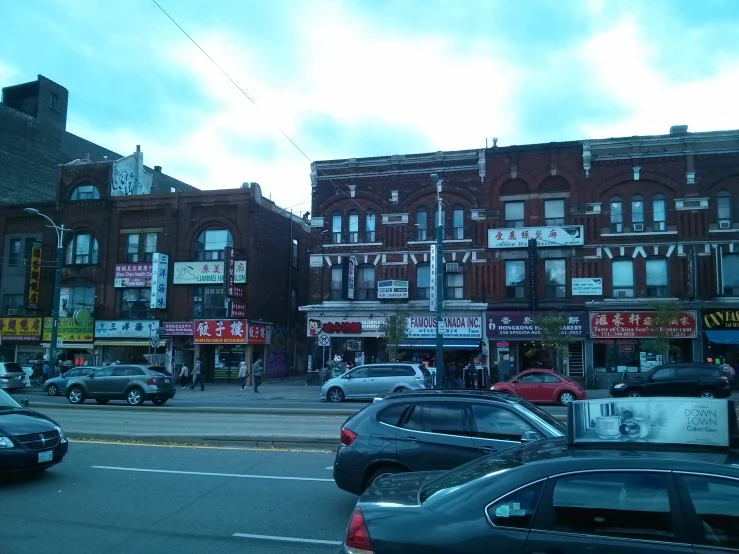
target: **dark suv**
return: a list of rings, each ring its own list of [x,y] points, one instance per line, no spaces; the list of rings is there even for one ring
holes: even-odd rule
[[[333,468],[334,479],[339,488],[354,494],[360,494],[376,480],[386,475],[410,471],[449,470],[486,454],[505,450],[519,444],[547,437],[564,436],[565,426],[542,409],[514,395],[489,391],[421,390],[392,394],[379,399],[347,420],[341,430],[341,445],[337,452]]]
[[[731,396],[731,386],[728,380],[723,374],[720,366],[704,363],[678,363],[658,366],[644,373],[624,374],[624,380],[613,384],[610,389],[611,396],[616,397],[664,396],[683,397],[724,398]]]

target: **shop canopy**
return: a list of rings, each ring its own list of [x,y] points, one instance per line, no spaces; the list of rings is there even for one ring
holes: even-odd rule
[[[705,332],[708,339],[711,342],[720,344],[739,345],[739,330],[715,330],[711,331],[707,330]]]
[[[446,350],[479,350],[479,340],[473,339],[453,339],[445,338],[443,341],[443,348]],[[432,350],[436,348],[436,338],[426,338],[424,339],[407,339],[400,344],[399,343],[399,348],[409,349]]]

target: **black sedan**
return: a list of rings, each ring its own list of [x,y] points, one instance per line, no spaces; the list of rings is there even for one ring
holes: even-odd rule
[[[60,426],[47,417],[19,404],[5,392],[0,390],[0,475],[16,472],[36,472],[45,470],[64,460],[68,450],[68,443]]]

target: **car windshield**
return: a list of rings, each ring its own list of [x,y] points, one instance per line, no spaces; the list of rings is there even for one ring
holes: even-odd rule
[[[450,471],[437,478],[430,481],[423,485],[419,493],[419,502],[422,504],[428,501],[434,496],[447,494],[475,481],[500,474],[523,465],[523,454],[526,444],[509,449],[500,454],[488,455]]]
[[[20,408],[21,406],[8,394],[1,389],[0,390],[0,408],[10,407],[11,408]]]
[[[564,435],[566,432],[566,425],[561,421],[557,419],[540,407],[524,399],[519,399],[518,405],[534,414],[548,424],[558,430]]]

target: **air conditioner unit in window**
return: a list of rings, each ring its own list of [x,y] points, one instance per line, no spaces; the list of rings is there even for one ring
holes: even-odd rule
[[[627,291],[625,290],[617,290],[619,291],[615,291],[615,295],[613,295],[617,298],[624,298],[628,297],[627,295]]]
[[[644,231],[644,224],[642,223],[633,223],[632,226],[632,230],[635,232],[639,232]]]
[[[14,316],[18,314],[17,309],[8,309],[7,311],[7,315],[10,316]]]
[[[462,271],[462,266],[460,263],[456,262],[451,262],[453,263],[446,263],[445,266],[445,272],[450,273],[458,273]]]
[[[719,229],[730,229],[731,227],[731,222],[727,220],[721,220],[723,221],[719,221]]]

